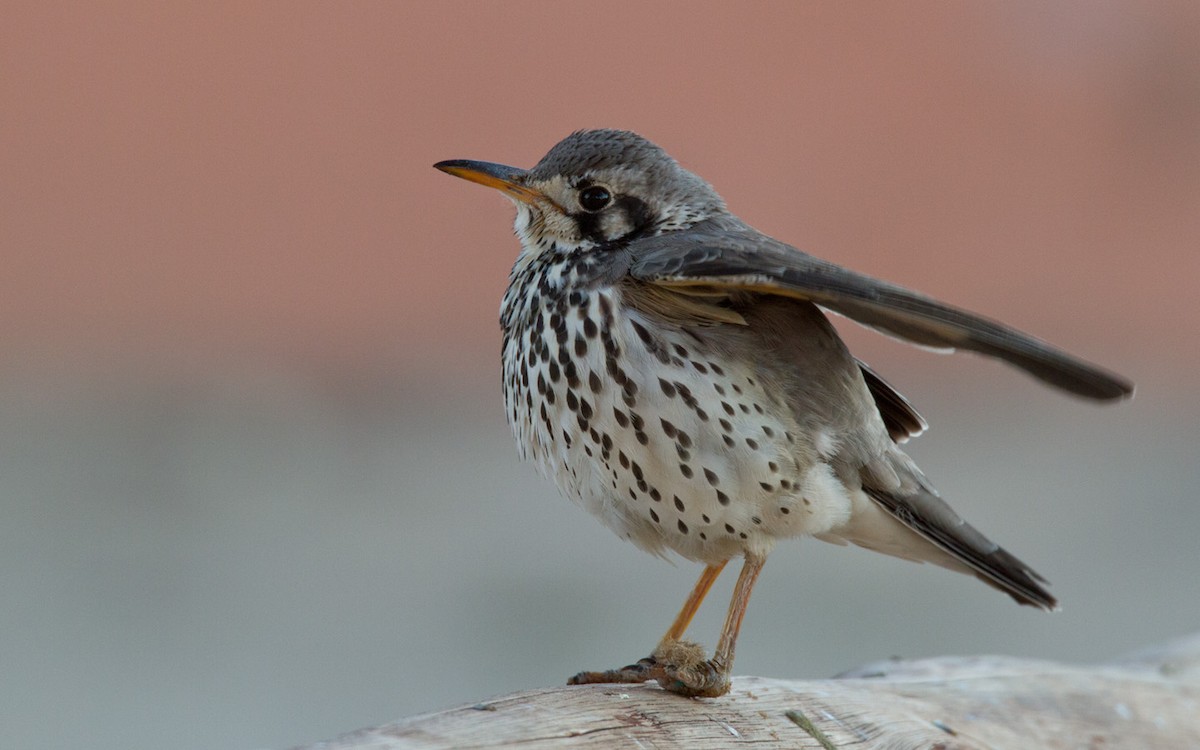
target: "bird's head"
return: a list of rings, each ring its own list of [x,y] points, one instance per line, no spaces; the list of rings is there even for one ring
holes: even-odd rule
[[[531,170],[465,159],[440,162],[434,166],[441,171],[500,190],[516,204],[518,211],[515,226],[526,252],[571,252],[601,249],[642,237],[686,228],[726,211],[723,201],[705,181],[680,166],[659,147],[633,132],[614,130],[586,130],[573,133],[553,147]]]

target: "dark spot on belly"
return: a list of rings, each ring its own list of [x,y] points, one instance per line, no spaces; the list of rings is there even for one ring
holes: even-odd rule
[[[665,435],[669,438],[674,439],[678,433],[678,431],[670,421],[660,418],[660,424]]]

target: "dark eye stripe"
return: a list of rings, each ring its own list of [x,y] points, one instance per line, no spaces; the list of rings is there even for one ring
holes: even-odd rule
[[[599,244],[618,241],[629,241],[645,234],[654,228],[654,219],[647,204],[638,198],[627,195],[618,195],[612,200],[612,204],[603,214],[583,212],[572,215],[578,226],[581,237]],[[614,224],[623,224],[630,229],[621,237],[607,237],[603,235],[600,220],[601,215],[613,215]]]

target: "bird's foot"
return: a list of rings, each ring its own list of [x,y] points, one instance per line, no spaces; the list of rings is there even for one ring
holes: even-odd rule
[[[688,697],[718,697],[727,693],[730,688],[729,670],[714,659],[705,659],[703,647],[692,642],[680,640],[662,642],[651,657],[656,663],[655,678],[664,690]]]
[[[713,659],[706,659],[703,647],[693,642],[682,640],[669,640],[660,644],[651,655],[633,664],[615,670],[579,672],[568,680],[568,685],[599,684],[620,684],[643,683],[654,679],[666,691],[689,697],[718,697],[728,692],[730,687],[729,671]]]
[[[613,670],[599,671],[586,671],[578,673],[568,680],[568,685],[598,684],[609,683],[642,683],[656,678],[661,672],[653,656],[641,659],[637,663]]]

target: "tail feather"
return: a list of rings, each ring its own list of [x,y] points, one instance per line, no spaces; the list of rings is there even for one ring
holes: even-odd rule
[[[1049,583],[1025,563],[989,539],[964,520],[939,497],[924,477],[916,473],[919,484],[912,493],[908,488],[890,491],[864,486],[863,491],[891,516],[965,566],[983,581],[1006,593],[1019,603],[1049,611],[1058,610],[1058,602],[1042,584]]]

